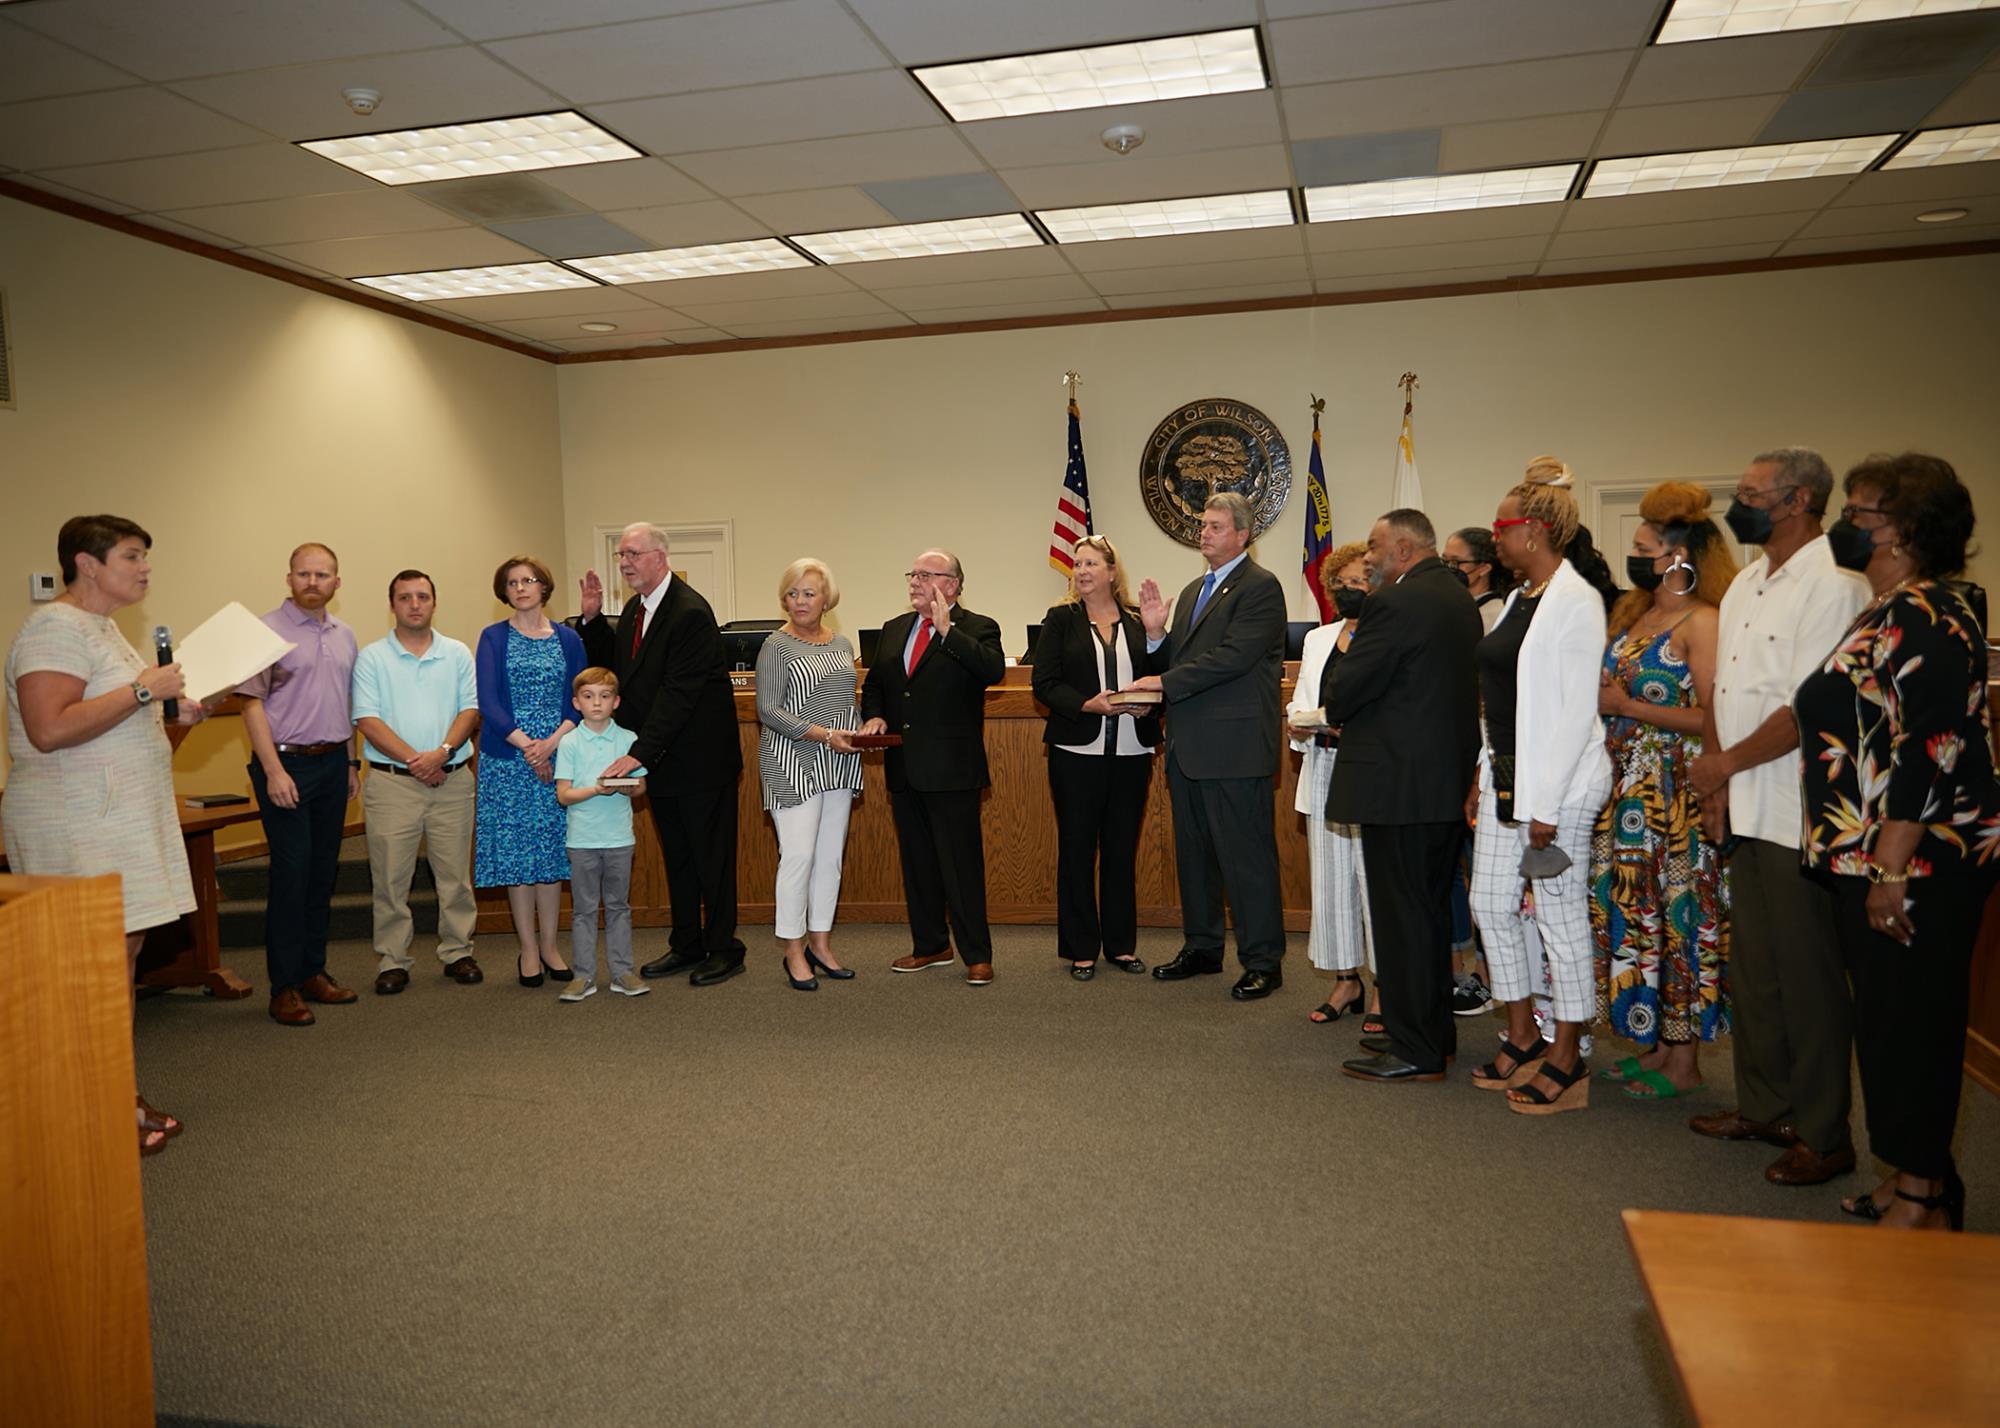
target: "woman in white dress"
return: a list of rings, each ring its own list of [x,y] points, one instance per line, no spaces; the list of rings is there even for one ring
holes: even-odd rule
[[[1308,1017],[1317,1024],[1335,1021],[1351,1010],[1362,1010],[1365,995],[1359,971],[1364,962],[1374,972],[1374,951],[1368,915],[1359,827],[1332,823],[1324,817],[1338,745],[1338,732],[1293,731],[1292,747],[1303,754],[1294,808],[1306,817],[1312,907],[1308,951],[1313,967],[1336,974],[1335,990]],[[1295,691],[1287,710],[1288,718],[1320,707],[1323,672],[1348,649],[1368,589],[1364,542],[1339,546],[1320,567],[1326,590],[1336,609],[1337,618],[1306,633]]]
[[[5,799],[5,838],[10,867],[21,875],[63,877],[121,874],[129,983],[146,930],[195,910],[195,900],[172,786],[171,751],[161,712],[166,701],[179,699],[177,722],[190,725],[204,716],[200,703],[183,698],[181,666],[146,660],[133,648],[110,617],[148,594],[150,534],[119,516],[72,517],[58,532],[58,561],[67,587],[57,599],[32,613],[13,641],[5,666],[9,744],[14,763]],[[183,1129],[180,1121],[137,1099],[139,1153],[154,1154]]]

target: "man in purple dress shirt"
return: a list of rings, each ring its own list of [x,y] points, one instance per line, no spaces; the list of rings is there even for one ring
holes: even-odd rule
[[[350,1004],[357,996],[325,972],[326,941],[346,807],[357,791],[359,769],[351,711],[351,682],[358,646],[351,628],[327,612],[326,606],[340,585],[337,556],[328,546],[310,541],[291,552],[286,580],[291,596],[262,619],[294,647],[274,665],[239,688],[253,758],[248,768],[271,856],[266,920],[267,966],[271,988],[270,1016],[282,1026],[308,1026],[316,1019],[307,1002]]]

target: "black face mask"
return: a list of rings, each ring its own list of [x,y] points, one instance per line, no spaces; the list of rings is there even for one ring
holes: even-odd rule
[[[1867,567],[1876,548],[1873,533],[1859,528],[1844,519],[1835,522],[1826,532],[1833,557],[1839,567],[1852,571],[1862,571]]]
[[[1351,620],[1359,616],[1367,598],[1366,592],[1346,587],[1337,587],[1334,593],[1334,603],[1336,611],[1342,619]]]
[[[1663,573],[1654,570],[1654,558],[1634,554],[1627,557],[1626,566],[1628,578],[1634,587],[1649,592],[1658,588],[1663,580]]]
[[[1447,566],[1448,570],[1461,586],[1469,587],[1469,574],[1460,566]]]
[[[1739,499],[1734,499],[1725,515],[1725,521],[1736,540],[1741,544],[1762,546],[1769,541],[1773,528],[1773,517],[1769,511],[1748,505]]]

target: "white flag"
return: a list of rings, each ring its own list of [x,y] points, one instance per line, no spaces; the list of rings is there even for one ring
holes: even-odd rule
[[[1410,403],[1406,402],[1398,442],[1391,503],[1391,509],[1424,509],[1424,502],[1414,450]]]

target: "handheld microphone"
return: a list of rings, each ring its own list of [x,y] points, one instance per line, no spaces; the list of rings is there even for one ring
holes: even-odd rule
[[[154,627],[153,636],[158,664],[164,666],[173,663],[173,658],[170,627],[164,625]],[[171,724],[178,720],[178,701],[174,699],[163,700],[162,711],[165,721]]]

